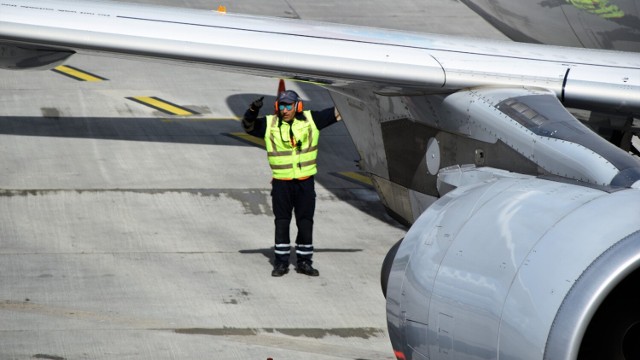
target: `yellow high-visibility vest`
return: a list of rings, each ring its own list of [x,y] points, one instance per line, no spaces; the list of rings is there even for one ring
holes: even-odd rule
[[[273,178],[285,180],[306,178],[315,175],[317,171],[316,161],[318,149],[319,131],[314,122],[310,111],[303,111],[307,120],[294,119],[290,124],[284,121],[280,121],[277,116],[273,115],[266,116],[266,121],[265,142],[269,164],[272,170]]]

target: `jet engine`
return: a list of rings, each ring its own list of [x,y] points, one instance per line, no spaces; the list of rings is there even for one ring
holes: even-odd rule
[[[640,359],[640,189],[587,186],[569,180],[559,181],[487,168],[458,169],[454,171],[463,181],[430,206],[416,221],[398,247],[389,254],[382,274],[387,302],[387,318],[390,337],[397,358],[409,360],[440,359]]]

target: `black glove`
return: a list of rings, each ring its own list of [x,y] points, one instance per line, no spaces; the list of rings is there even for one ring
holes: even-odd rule
[[[254,112],[259,111],[262,106],[263,106],[263,102],[264,96],[261,97],[253,102],[252,103],[250,106],[250,110]]]

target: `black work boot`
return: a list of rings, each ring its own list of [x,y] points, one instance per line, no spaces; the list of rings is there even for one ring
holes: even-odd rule
[[[288,273],[289,271],[289,265],[285,263],[277,263],[272,271],[271,275],[274,277],[280,277]]]
[[[319,272],[318,270],[313,268],[310,263],[305,262],[301,262],[300,264],[299,262],[296,268],[296,272],[310,276],[319,276]]]

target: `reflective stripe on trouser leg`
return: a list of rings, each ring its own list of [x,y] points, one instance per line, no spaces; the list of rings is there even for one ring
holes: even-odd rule
[[[297,263],[300,263],[305,262],[311,264],[312,262],[312,258],[314,249],[313,245],[296,244],[296,251]]]
[[[276,219],[274,223],[275,223],[275,264],[284,263],[289,264],[290,252],[291,247],[289,234],[290,228],[290,219]]]
[[[281,263],[289,264],[289,260],[291,248],[290,244],[275,244],[274,252],[275,256],[275,260],[276,264]]]
[[[298,232],[296,239],[296,247],[297,263],[306,262],[310,264],[312,263],[313,251],[312,236],[313,224],[313,220],[306,218],[302,218],[297,220],[297,224]]]

